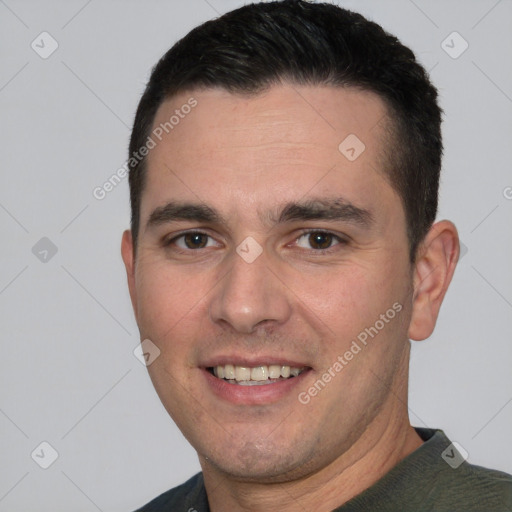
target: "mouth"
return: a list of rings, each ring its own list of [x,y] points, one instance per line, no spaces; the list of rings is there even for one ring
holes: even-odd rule
[[[261,360],[252,362],[246,361],[230,361],[230,359],[223,358],[201,368],[206,388],[212,392],[223,401],[236,405],[267,405],[280,403],[284,400],[293,400],[298,389],[304,387],[309,375],[314,369],[309,366],[305,366],[298,362],[269,360]]]
[[[207,368],[207,371],[217,378],[222,380],[230,384],[242,386],[259,386],[273,384],[298,377],[309,368],[305,367],[298,367],[278,364],[262,365],[252,367],[227,364]]]

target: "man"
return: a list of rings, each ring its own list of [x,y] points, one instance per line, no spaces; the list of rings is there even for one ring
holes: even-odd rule
[[[144,506],[140,511],[230,511],[512,510],[512,476],[468,464],[440,430],[412,428],[408,418],[407,399],[409,340],[423,340],[433,332],[439,309],[454,272],[459,252],[457,230],[450,221],[435,221],[442,147],[436,90],[410,50],[376,24],[336,6],[287,0],[246,6],[196,28],[170,50],[156,66],[138,108],[130,145],[131,230],[123,234],[122,249],[132,301],[143,344],[150,355],[149,374],[165,408],[197,452],[203,472]]]

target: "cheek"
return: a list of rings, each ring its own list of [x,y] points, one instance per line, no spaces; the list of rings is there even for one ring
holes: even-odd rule
[[[335,333],[342,331],[349,332],[354,329],[364,328],[369,321],[375,322],[379,317],[384,312],[403,296],[403,292],[397,284],[400,280],[392,268],[375,268],[369,265],[349,265],[330,270],[320,275],[305,275],[301,276],[298,295],[306,308],[314,312],[323,323]]]
[[[301,316],[309,318],[309,324],[315,326],[320,339],[319,346],[319,354],[323,368],[328,370],[342,355],[344,368],[342,373],[345,377],[337,379],[337,383],[333,389],[347,384],[346,377],[350,382],[350,386],[354,386],[358,381],[374,378],[365,374],[368,367],[380,369],[385,366],[394,367],[396,359],[402,351],[407,337],[407,328],[409,313],[408,303],[410,291],[408,284],[407,266],[402,266],[390,260],[370,265],[349,265],[332,269],[323,276],[303,275],[301,279],[299,308]]]
[[[302,283],[304,301],[303,314],[308,314],[325,333],[320,339],[321,365],[318,369],[317,379],[330,371],[330,375],[326,375],[330,382],[319,395],[323,398],[311,402],[319,414],[328,409],[333,417],[327,421],[334,431],[341,425],[361,417],[362,411],[376,411],[383,402],[407,345],[407,325],[410,312],[407,304],[409,293],[404,270],[391,262],[375,266],[352,265],[331,272],[320,288],[311,277],[303,278]],[[343,412],[332,414],[335,409]],[[342,403],[341,409],[337,408]]]
[[[194,315],[196,311],[201,308],[201,300],[206,296],[206,291],[201,288],[201,280],[188,275],[178,269],[173,271],[165,263],[157,262],[151,263],[147,260],[137,271],[137,304],[139,319],[139,326],[142,335],[161,342],[173,336],[176,331],[183,330],[182,324],[186,322],[188,317]]]

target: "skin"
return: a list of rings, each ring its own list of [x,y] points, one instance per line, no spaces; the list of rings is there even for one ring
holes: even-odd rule
[[[167,119],[193,95],[199,104],[148,154],[148,174],[141,207],[141,225],[135,261],[131,233],[123,233],[122,250],[132,302],[142,340],[149,337],[162,353],[147,369],[165,408],[197,451],[202,465],[211,511],[297,510],[330,511],[362,492],[423,443],[409,423],[407,404],[409,341],[427,338],[434,328],[440,306],[455,269],[459,248],[456,229],[448,220],[435,223],[419,249],[415,266],[410,265],[405,217],[400,199],[385,177],[383,151],[389,142],[385,127],[388,120],[384,103],[374,94],[348,88],[310,87],[282,84],[250,98],[214,89],[192,91],[166,101],[158,110],[154,127]],[[203,366],[217,356],[270,357],[299,362],[310,369],[293,389],[277,399],[242,405],[216,395],[205,379]],[[300,219],[279,223],[272,222],[286,202],[339,198],[369,212],[373,220],[368,226],[348,220]],[[297,393],[307,391],[349,348],[359,333],[371,326],[397,302],[402,308],[307,405],[299,402]],[[172,200],[206,204],[224,216],[226,223],[179,220],[145,227],[152,212]],[[354,161],[349,161],[337,148],[350,133],[365,143],[365,151]],[[163,242],[179,236],[185,229],[208,234],[206,247],[189,249],[182,237],[166,247]],[[263,252],[249,264],[235,250],[249,236],[258,242]],[[329,231],[346,242],[326,236],[328,251],[322,253],[311,237],[301,234],[303,229]]]

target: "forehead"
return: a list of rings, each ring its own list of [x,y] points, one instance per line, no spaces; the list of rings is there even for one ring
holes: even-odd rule
[[[154,120],[152,134],[156,144],[147,157],[148,172],[142,206],[142,216],[155,206],[177,196],[209,204],[216,201],[234,210],[236,204],[262,209],[268,203],[286,198],[292,200],[312,194],[317,197],[321,195],[364,196],[396,199],[386,179],[383,155],[386,143],[387,110],[383,101],[373,93],[352,88],[305,86],[283,84],[251,96],[233,94],[221,89],[194,90],[166,100],[160,107]],[[161,140],[153,136],[159,132]]]
[[[345,135],[352,132],[372,145],[383,132],[375,129],[384,126],[388,113],[383,100],[374,93],[350,87],[316,86],[301,86],[289,84],[280,84],[254,95],[233,94],[223,89],[198,90],[180,94],[163,102],[154,119],[153,130],[167,126],[169,133],[162,133],[163,137],[170,142],[174,139],[181,140],[190,135],[190,129],[200,129],[201,143],[213,142],[217,146],[224,136],[232,149],[236,141],[243,141],[245,148],[261,143],[278,142],[288,136],[298,141],[324,142],[332,148]],[[195,149],[193,140],[188,139],[189,145]],[[191,103],[197,103],[193,109],[186,107]]]

